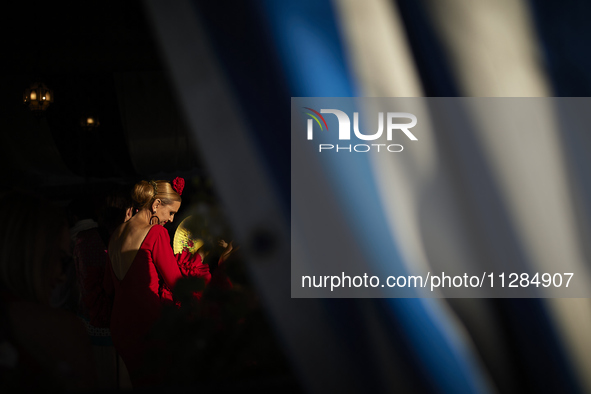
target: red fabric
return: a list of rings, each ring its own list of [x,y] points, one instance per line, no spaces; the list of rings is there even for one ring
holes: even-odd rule
[[[206,285],[208,284],[211,279],[211,275],[207,264],[203,264],[201,257],[198,253],[192,254],[185,248],[181,253],[175,255],[179,269],[184,277],[192,277],[203,278]],[[165,297],[169,298],[172,294],[168,286],[163,286],[162,293]],[[193,292],[193,295],[198,301],[201,297],[202,291],[197,292]]]
[[[108,256],[105,244],[96,228],[87,230],[77,233],[73,254],[80,294],[78,309],[79,314],[88,320],[93,327],[109,328],[110,322],[112,304],[112,300],[108,295],[110,289],[105,289],[104,284],[104,279],[108,261]]]
[[[172,289],[181,275],[171,247],[168,233],[163,226],[155,225],[149,231],[126,274],[121,281],[117,279],[110,263],[111,282],[114,286],[114,301],[110,327],[113,343],[125,362],[129,372],[134,387],[148,386],[157,383],[158,376],[148,368],[145,357],[150,348],[159,345],[148,340],[147,336],[154,323],[159,319],[163,304],[168,300],[172,299],[171,295],[159,294],[159,283],[161,278],[167,286]]]
[[[201,256],[198,253],[192,254],[187,250],[185,248],[182,253],[176,255],[177,258],[177,262],[183,276],[188,276],[202,278],[204,279],[206,284],[211,280],[211,276],[208,265],[203,264]]]

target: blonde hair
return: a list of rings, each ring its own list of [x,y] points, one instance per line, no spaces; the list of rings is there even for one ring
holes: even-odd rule
[[[143,180],[136,184],[132,192],[132,200],[134,201],[135,207],[141,209],[145,208],[150,209],[152,204],[156,199],[160,199],[163,205],[168,205],[175,201],[181,202],[182,201],[181,197],[172,187],[168,181],[161,180],[148,182],[148,181]]]
[[[0,196],[0,205],[7,207],[0,231],[0,282],[3,288],[12,294],[25,300],[46,303],[54,273],[59,260],[59,247],[60,239],[67,227],[66,217],[62,210],[40,198],[20,191],[11,191]]]

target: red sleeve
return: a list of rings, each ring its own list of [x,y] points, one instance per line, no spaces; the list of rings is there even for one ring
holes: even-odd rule
[[[184,248],[181,253],[176,254],[175,257],[177,261],[177,265],[178,265],[183,275],[186,276],[187,274],[183,269],[183,268],[187,263],[191,257],[191,253],[185,248]]]
[[[155,242],[152,251],[152,255],[153,261],[159,273],[163,278],[167,286],[171,289],[173,289],[178,279],[182,277],[170,243],[170,238],[165,228],[156,224],[152,230],[157,232]]]
[[[201,257],[198,253],[193,254],[184,248],[183,252],[176,255],[177,262],[183,276],[203,278],[206,284],[210,281],[211,277],[208,264],[203,264]]]

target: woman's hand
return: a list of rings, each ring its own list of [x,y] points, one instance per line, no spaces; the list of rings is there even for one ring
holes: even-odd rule
[[[221,262],[224,262],[230,254],[233,249],[233,241],[230,241],[230,243],[225,242],[224,240],[220,240],[218,244],[224,248],[224,250],[221,256],[220,257]]]

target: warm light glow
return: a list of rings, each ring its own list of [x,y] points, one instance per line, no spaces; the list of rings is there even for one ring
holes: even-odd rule
[[[54,101],[53,93],[44,83],[35,82],[25,89],[23,96],[24,102],[28,106],[30,110],[38,114],[42,111],[45,111],[49,105]]]
[[[87,125],[91,125],[94,124],[94,119],[90,117],[88,118],[87,119]]]

